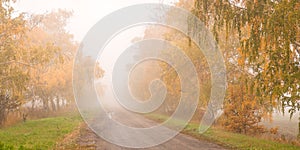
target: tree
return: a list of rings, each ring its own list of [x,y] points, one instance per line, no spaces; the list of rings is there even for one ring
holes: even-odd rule
[[[24,93],[26,90],[26,85],[29,79],[28,72],[25,68],[31,65],[27,61],[22,58],[26,55],[21,45],[24,41],[24,37],[26,29],[23,14],[12,18],[13,8],[9,6],[11,0],[1,0],[0,3],[0,65],[0,125],[6,120],[6,116],[9,111],[16,109],[24,102]]]
[[[0,125],[4,123],[9,112],[18,111],[25,104],[31,103],[33,109],[36,101],[44,104],[44,108],[49,109],[49,105],[51,104],[53,110],[57,110],[61,106],[66,103],[72,102],[73,95],[72,92],[72,59],[74,56],[76,51],[77,45],[73,40],[72,35],[66,32],[65,27],[68,19],[72,13],[61,10],[45,15],[33,15],[25,18],[26,14],[22,13],[18,15],[14,13],[14,10],[11,6],[11,2],[15,2],[8,0],[1,0],[0,3],[0,80]]]
[[[259,103],[269,108],[269,111],[272,111],[272,106],[281,106],[283,112],[285,106],[291,106],[290,114],[292,115],[295,111],[300,109],[299,102],[299,74],[300,70],[299,51],[299,39],[300,2],[297,0],[263,0],[261,1],[255,0],[227,1],[221,0],[195,0],[193,13],[208,24],[211,22],[213,23],[212,27],[217,39],[220,32],[225,28],[227,35],[233,30],[238,32],[240,44],[239,53],[239,64],[243,69],[252,74],[253,79],[253,88],[256,96],[260,98]]]
[[[228,89],[229,93],[227,97],[226,98],[226,103],[224,107],[224,115],[222,123],[226,129],[239,133],[249,134],[258,133],[262,134],[261,133],[265,132],[263,125],[260,125],[261,120],[263,117],[264,113],[260,108],[260,106],[257,101],[255,96],[250,93],[246,90],[248,85],[243,84],[244,77],[240,77],[241,79],[236,81],[236,83],[233,83],[229,85]],[[235,89],[240,89],[238,90]]]
[[[31,71],[31,79],[30,97],[29,101],[32,105],[32,109],[35,109],[35,103],[42,103],[44,110],[48,111],[52,110],[54,111],[59,110],[61,106],[73,103],[72,78],[73,60],[77,48],[77,44],[73,40],[73,36],[66,31],[65,26],[67,25],[67,21],[73,13],[63,10],[57,10],[47,14],[35,15],[31,15],[27,21],[27,25],[30,30],[27,34],[28,35],[28,39],[26,47],[37,50],[36,56],[40,58],[45,58],[46,62],[42,64],[36,65],[36,69]]]
[[[153,79],[159,79],[164,82],[168,93],[167,92],[166,98],[162,106],[158,111],[169,115],[175,111],[180,101],[181,92],[189,92],[187,91],[182,91],[181,86],[180,79],[174,67],[176,66],[171,66],[165,62],[154,60],[150,61],[144,62],[137,67],[132,74],[131,81],[131,90],[136,97],[144,100],[150,98],[149,85]],[[165,39],[173,45],[184,51],[184,54],[191,59],[192,63],[193,63],[198,74],[198,79],[200,83],[201,93],[199,99],[200,100],[198,112],[196,117],[200,118],[198,114],[202,114],[203,108],[208,102],[210,98],[210,90],[211,86],[210,79],[210,73],[208,65],[204,56],[194,43],[189,44],[187,35],[181,34],[176,30],[160,26],[151,26],[146,29],[144,39]],[[185,66],[187,66],[184,58],[178,57],[177,54],[171,52],[167,52],[162,49],[158,55],[170,58],[174,62],[176,62],[177,68],[182,69],[192,69]],[[140,57],[149,53],[149,51],[139,52],[136,57]],[[192,81],[197,79],[193,79],[191,75],[188,78]],[[194,88],[193,86],[188,88]]]

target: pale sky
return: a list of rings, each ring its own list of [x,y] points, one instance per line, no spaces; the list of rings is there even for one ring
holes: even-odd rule
[[[174,3],[174,0],[17,0],[16,4],[14,5],[16,10],[21,12],[36,13],[42,13],[49,12],[54,9],[65,9],[73,11],[74,13],[73,17],[70,20],[70,22],[67,28],[75,37],[75,40],[80,41],[82,40],[87,31],[103,17],[114,11],[115,11],[121,8],[135,4],[148,3],[152,2],[159,3],[170,4]]]

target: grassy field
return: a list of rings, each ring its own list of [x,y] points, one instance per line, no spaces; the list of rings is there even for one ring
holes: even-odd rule
[[[189,123],[186,127],[182,132],[189,135],[202,140],[207,140],[218,144],[228,148],[231,149],[236,149],[263,150],[267,150],[265,149],[274,150],[299,150],[300,148],[300,147],[291,144],[283,143],[278,143],[280,142],[270,140],[262,139],[256,137],[252,137],[247,135],[234,133],[225,131],[221,129],[215,128],[211,128],[206,132],[203,134],[199,134],[198,130],[199,126],[198,124],[193,123]],[[155,114],[150,114],[152,115],[147,115],[146,117],[159,122],[165,121],[168,117],[166,116]]]
[[[68,115],[63,117],[59,117],[49,118],[37,120],[31,120],[24,123],[20,123],[10,127],[0,129],[0,150],[13,149],[36,149],[34,150],[40,149],[44,150],[45,149],[54,149],[54,148],[58,141],[63,140],[64,136],[70,133],[78,127],[82,120],[79,114],[74,114],[72,115]]]

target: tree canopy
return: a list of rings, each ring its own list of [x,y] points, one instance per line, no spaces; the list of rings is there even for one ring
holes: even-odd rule
[[[300,75],[300,52],[299,48],[300,34],[300,2],[296,0],[213,0],[196,0],[194,4],[193,13],[197,16],[209,26],[211,27],[218,41],[225,40],[219,38],[220,34],[226,32],[226,41],[229,35],[236,33],[238,35],[239,45],[237,48],[238,52],[238,66],[241,66],[243,71],[249,75],[249,79],[244,81],[251,85],[250,89],[256,96],[262,105],[271,106],[282,106],[282,111],[285,106],[291,106],[290,114],[294,113],[296,109],[300,110],[299,102],[299,98],[300,87],[299,83]]]
[[[18,111],[26,104],[31,104],[33,110],[38,105],[42,104],[45,110],[49,110],[51,105],[51,110],[55,110],[67,103],[72,102],[73,97],[72,90],[72,71],[73,59],[78,45],[73,40],[73,36],[66,31],[67,20],[71,17],[72,13],[64,10],[59,10],[44,14],[34,14],[16,13],[10,3],[15,1],[5,0],[1,0],[0,3],[0,85],[0,125],[4,122],[9,112]]]

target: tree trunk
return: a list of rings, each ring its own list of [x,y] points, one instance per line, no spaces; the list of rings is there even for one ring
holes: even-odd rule
[[[45,111],[48,111],[49,109],[48,103],[48,99],[46,98],[42,100],[43,102],[43,106]]]
[[[6,115],[5,108],[4,109],[1,105],[0,114],[0,125],[1,127],[4,123],[6,119]]]
[[[50,101],[52,107],[52,111],[56,111],[56,107],[55,100],[54,98],[51,98]]]
[[[7,98],[5,96],[1,95],[0,96],[0,126],[1,126],[5,123],[7,115],[6,111],[7,105]]]
[[[56,106],[57,110],[60,110],[60,97],[58,95],[56,98]]]
[[[298,134],[297,138],[300,139],[300,117],[299,115],[298,122]]]

